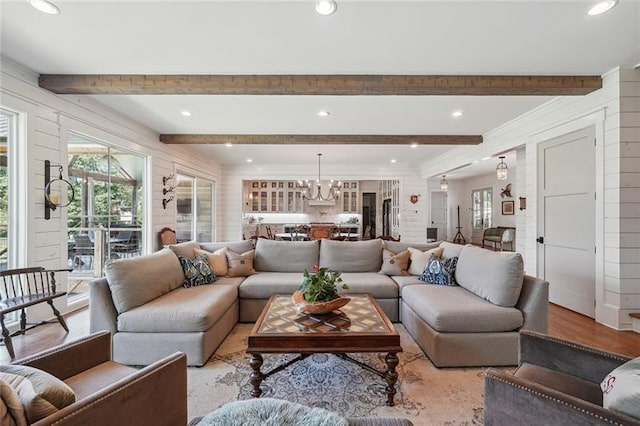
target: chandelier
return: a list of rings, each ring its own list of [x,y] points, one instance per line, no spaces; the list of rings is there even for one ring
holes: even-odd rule
[[[340,181],[335,182],[331,180],[328,186],[328,194],[325,196],[322,191],[321,180],[321,158],[322,154],[318,152],[318,177],[314,186],[310,180],[298,180],[298,188],[302,190],[302,195],[305,200],[328,201],[333,201],[339,198],[342,185]]]
[[[496,175],[498,180],[506,180],[508,176],[508,168],[506,163],[504,162],[505,156],[499,156],[500,162],[497,166],[496,169]]]

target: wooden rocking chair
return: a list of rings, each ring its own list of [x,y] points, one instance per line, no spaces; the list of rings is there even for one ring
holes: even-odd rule
[[[57,291],[56,287],[55,272],[71,272],[71,269],[47,270],[41,267],[25,268],[0,271],[0,324],[4,343],[12,359],[15,358],[15,354],[12,341],[13,336],[20,335],[33,328],[50,321],[42,321],[27,327],[25,308],[44,302],[50,305],[58,321],[65,331],[69,330],[62,316],[53,303],[53,299],[64,296],[66,291]],[[20,329],[11,334],[5,324],[5,315],[21,309],[20,322]]]

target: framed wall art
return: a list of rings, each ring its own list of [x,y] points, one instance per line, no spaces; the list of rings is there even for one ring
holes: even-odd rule
[[[514,204],[515,204],[513,200],[509,201],[502,201],[502,215],[514,215]]]

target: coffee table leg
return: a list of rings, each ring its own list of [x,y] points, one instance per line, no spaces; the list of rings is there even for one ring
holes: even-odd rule
[[[397,381],[398,375],[395,369],[399,362],[399,360],[395,353],[388,353],[385,358],[385,360],[387,367],[384,377],[387,383],[386,391],[387,391],[387,398],[386,406],[394,406],[394,396],[396,392],[395,385]]]
[[[250,375],[250,381],[254,389],[251,391],[251,395],[256,398],[261,396],[262,392],[260,385],[264,377],[260,370],[263,363],[263,357],[259,354],[255,353],[251,355],[249,363],[253,371]]]

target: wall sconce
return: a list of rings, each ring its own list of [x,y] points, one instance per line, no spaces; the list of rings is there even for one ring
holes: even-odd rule
[[[506,180],[508,177],[508,167],[506,163],[504,161],[505,156],[499,156],[500,162],[497,166],[496,169],[496,175],[498,180]]]
[[[163,207],[166,211],[167,205],[167,204],[173,200],[174,199],[174,195],[173,194],[169,197],[167,197],[167,194],[173,193],[175,189],[175,187],[173,186],[169,186],[169,188],[166,187],[169,182],[173,179],[175,175],[173,173],[168,176],[164,176],[162,177],[163,187],[162,194],[163,192],[163,199],[162,201]]]
[[[67,207],[74,201],[75,195],[75,191],[71,183],[67,180],[63,178],[63,166],[59,165],[52,165],[49,160],[45,160],[44,165],[44,192],[45,200],[44,204],[45,212],[45,219],[49,220],[51,216],[51,211],[55,211],[59,207]],[[60,195],[65,188],[66,185],[67,193],[71,191],[66,204],[61,204]],[[50,169],[53,167],[57,167],[59,172],[58,178],[51,179]]]
[[[526,197],[521,197],[523,196],[519,197],[519,210],[521,210],[521,211],[526,209]]]
[[[173,200],[174,199],[174,195],[172,195],[168,198],[163,198],[162,202],[163,206],[163,210],[164,208],[166,211],[167,205],[167,204]]]

